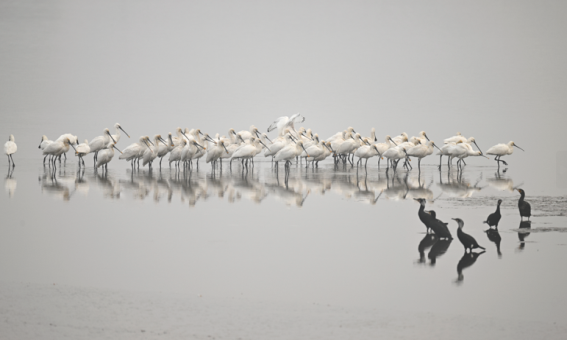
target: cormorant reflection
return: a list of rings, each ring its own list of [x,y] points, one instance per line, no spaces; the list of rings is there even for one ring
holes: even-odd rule
[[[457,268],[458,277],[456,281],[457,284],[461,283],[464,279],[463,270],[473,265],[481,254],[485,253],[485,251],[481,251],[483,252],[474,253],[476,252],[465,253],[462,257],[458,263]]]
[[[501,237],[499,233],[498,229],[488,228],[490,229],[484,231],[487,235],[488,239],[492,242],[496,244],[497,251],[498,255],[498,257],[501,257],[502,256],[500,248],[501,241]]]
[[[522,230],[518,231],[518,236],[520,243],[519,247],[517,248],[520,250],[524,249],[525,245],[525,238],[527,238],[530,234],[530,232],[529,232]],[[531,229],[531,221],[521,221],[520,224],[519,229]]]
[[[426,263],[425,252],[428,249],[433,246],[438,239],[435,234],[429,234],[428,232],[420,242],[418,246],[418,251],[420,255],[420,257],[418,261],[418,263],[424,264]]]
[[[437,236],[437,240],[435,243],[432,247],[428,254],[428,258],[430,259],[430,265],[433,266],[436,264],[436,259],[446,253],[452,241],[452,239],[446,239],[448,238],[440,239]]]

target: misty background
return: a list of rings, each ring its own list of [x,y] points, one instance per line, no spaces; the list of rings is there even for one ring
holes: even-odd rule
[[[37,145],[43,133],[54,139],[63,133],[75,133],[81,141],[101,135],[103,129],[119,122],[133,138],[118,145],[134,142],[140,135],[173,132],[176,127],[199,128],[211,134],[226,134],[230,127],[240,131],[254,124],[264,131],[275,118],[300,112],[307,119],[304,125],[325,138],[351,125],[365,136],[375,126],[379,139],[406,131],[411,137],[423,129],[437,143],[457,132],[475,137],[484,152],[492,145],[513,140],[527,152],[516,151],[512,157],[516,166],[545,161],[555,170],[558,151],[564,151],[563,140],[566,125],[567,55],[566,25],[567,3],[560,1],[485,1],[463,2],[441,1],[282,1],[94,1],[0,1],[0,134],[5,141],[12,132],[19,146],[17,157],[37,157]],[[426,161],[435,164],[436,156]]]

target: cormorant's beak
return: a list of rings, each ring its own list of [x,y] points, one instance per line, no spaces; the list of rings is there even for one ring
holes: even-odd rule
[[[129,139],[130,137],[126,131],[120,126],[119,125],[119,129],[123,131],[128,137]]]
[[[515,144],[513,145],[523,151],[526,151],[524,150],[520,147]]]

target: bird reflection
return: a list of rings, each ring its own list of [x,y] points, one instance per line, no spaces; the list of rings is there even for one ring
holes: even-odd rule
[[[499,258],[502,257],[501,250],[500,251],[501,237],[498,230],[499,229],[497,229],[490,228],[484,231],[487,235],[488,239],[492,242],[496,244],[497,252]]]
[[[16,179],[12,177],[14,167],[8,167],[9,171],[8,174],[5,179],[5,189],[7,193],[9,198],[13,197],[15,193],[17,185],[17,181]]]
[[[485,251],[481,251],[483,252],[474,253],[476,252],[465,253],[462,257],[458,263],[457,268],[458,277],[456,281],[456,283],[461,284],[464,279],[463,270],[473,265],[481,254],[485,253]]]
[[[525,246],[525,238],[527,238],[530,234],[531,233],[523,230],[527,230],[531,229],[531,221],[521,221],[519,227],[520,231],[518,231],[518,236],[520,243],[519,247],[518,248],[519,250],[523,250]]]
[[[522,184],[515,186],[513,180],[510,178],[505,176],[499,172],[495,173],[495,174],[493,178],[487,178],[486,180],[491,187],[499,191],[505,191],[514,192],[516,188]]]
[[[103,198],[116,199],[126,197],[136,200],[151,200],[156,203],[179,201],[193,206],[212,199],[225,200],[230,203],[250,201],[261,205],[269,196],[286,205],[300,207],[313,195],[337,195],[344,199],[375,205],[381,199],[399,201],[411,198],[425,198],[433,203],[434,195],[433,189],[437,176],[425,173],[403,171],[389,172],[347,167],[337,169],[333,166],[305,169],[300,165],[292,165],[286,176],[278,176],[268,162],[266,167],[259,162],[255,167],[251,166],[227,171],[211,171],[195,169],[190,171],[177,171],[173,169],[133,170],[129,168],[122,171],[95,172],[88,167],[77,169],[76,164],[65,165],[57,168],[45,167],[41,177],[41,184],[44,192],[64,200],[69,200],[76,191],[85,196],[102,192]],[[474,183],[469,183],[461,172],[450,171],[441,173],[438,184],[443,194],[452,197],[466,198],[483,188],[479,186],[480,178]],[[6,190],[12,195],[14,190],[9,190],[13,183],[9,175],[5,182]]]
[[[430,265],[433,266],[437,263],[436,262],[437,258],[445,254],[449,247],[452,241],[452,239],[440,239],[438,238],[435,243],[432,247],[428,254],[428,258],[430,259]]]
[[[477,186],[482,179],[482,174],[477,180],[475,184],[471,186],[470,182],[463,178],[462,171],[457,172],[449,170],[447,173],[447,177],[445,182],[443,182],[442,174],[443,173],[439,172],[439,181],[438,185],[441,189],[443,194],[453,198],[467,198],[472,197],[474,193],[479,191],[485,188]]]
[[[425,251],[428,249],[433,246],[438,239],[435,234],[426,234],[422,240],[420,242],[418,246],[418,250],[420,257],[418,261],[418,263],[422,264],[426,264]]]

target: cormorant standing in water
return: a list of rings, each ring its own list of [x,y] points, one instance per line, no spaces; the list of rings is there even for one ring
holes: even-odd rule
[[[478,248],[485,250],[485,248],[479,245],[478,244],[476,240],[471,236],[463,232],[462,229],[464,225],[464,222],[459,218],[453,218],[458,224],[457,236],[463,245],[465,249],[465,253],[466,253],[468,248],[469,249],[471,253],[473,249]]]
[[[452,236],[447,226],[449,224],[437,219],[436,218],[436,212],[432,210],[426,212],[431,216],[430,223],[430,228],[434,231],[436,235],[440,238],[452,239]]]
[[[426,200],[422,198],[413,198],[420,203],[420,207],[418,211],[418,215],[423,224],[426,226],[426,232],[429,233],[430,226],[429,228],[428,221],[429,221],[431,217],[428,213],[424,211]]]
[[[521,195],[521,196],[518,202],[518,206],[522,222],[524,217],[527,217],[529,221],[531,214],[531,207],[529,203],[524,200],[525,196],[525,191],[522,189],[517,189],[517,190]]]
[[[497,203],[497,207],[496,211],[488,216],[487,220],[482,223],[485,223],[489,225],[489,227],[490,227],[494,226],[497,230],[498,226],[498,224],[501,218],[500,207],[502,201],[500,198]]]
[[[420,208],[418,212],[419,219],[425,224],[428,233],[430,228],[439,238],[445,238],[452,239],[452,237],[446,223],[436,219],[436,213],[433,211],[424,211],[426,200],[421,198],[414,199],[420,203]]]

